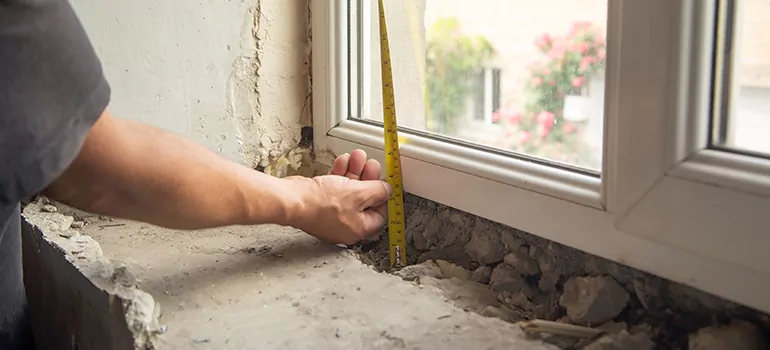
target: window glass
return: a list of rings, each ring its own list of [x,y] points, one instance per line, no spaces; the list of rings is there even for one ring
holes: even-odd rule
[[[717,66],[719,70],[716,75],[721,94],[717,99],[717,116],[713,132],[715,146],[728,148],[740,151],[770,155],[770,20],[767,15],[770,10],[770,2],[762,0],[743,0],[739,2],[724,0],[720,6],[720,37],[717,44],[719,52]]]
[[[390,0],[385,2],[390,41],[399,125],[441,137],[545,161],[596,171],[601,169],[606,49],[607,0],[487,0],[478,2],[463,0]],[[378,121],[382,120],[380,58],[378,35],[377,1],[351,1],[351,13],[360,17],[357,26],[351,26],[351,66],[358,71],[351,73],[351,87],[356,88],[351,117]]]

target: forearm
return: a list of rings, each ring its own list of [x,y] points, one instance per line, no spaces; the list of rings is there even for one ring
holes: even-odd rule
[[[59,179],[44,192],[50,197],[81,209],[100,214],[141,221],[176,229],[196,229],[238,224],[253,224],[266,223],[289,224],[290,214],[301,201],[297,192],[291,188],[291,181],[272,177],[224,159],[202,146],[176,135],[139,123],[112,118],[106,112],[91,131],[78,157]]]

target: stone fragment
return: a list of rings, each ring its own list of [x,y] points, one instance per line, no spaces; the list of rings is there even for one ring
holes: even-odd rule
[[[429,260],[419,264],[406,266],[403,268],[393,273],[394,275],[398,276],[407,281],[414,281],[423,276],[439,278],[443,278],[443,276],[440,269],[434,261]]]
[[[544,272],[541,276],[538,282],[538,288],[543,292],[548,293],[552,293],[556,291],[556,286],[560,278],[558,274],[551,272]]]
[[[419,256],[417,262],[423,262],[427,260],[445,260],[463,267],[467,269],[471,269],[473,264],[473,260],[465,251],[464,247],[461,245],[451,246],[427,251]]]
[[[504,258],[504,247],[500,239],[500,233],[487,223],[478,222],[473,231],[469,242],[465,245],[465,249],[468,255],[474,260],[483,265],[491,264],[499,262]]]
[[[511,266],[522,275],[527,276],[531,276],[539,273],[540,271],[537,262],[533,259],[527,254],[519,250],[517,250],[505,255],[504,260],[505,263]]]
[[[492,268],[487,266],[481,266],[474,270],[470,279],[473,281],[484,284],[488,284],[490,282],[490,278],[492,273]]]
[[[515,292],[524,290],[528,288],[524,280],[517,272],[514,268],[509,265],[502,263],[493,269],[490,279],[490,285],[494,291],[501,292],[505,291],[510,292]]]
[[[439,243],[440,237],[441,222],[440,218],[435,215],[429,215],[425,213],[416,213],[412,215],[418,217],[414,219],[419,223],[410,231],[414,232],[412,237],[415,248],[419,250],[426,250],[437,247]]]
[[[463,310],[481,313],[488,306],[498,306],[499,302],[493,292],[486,286],[472,281],[455,278],[441,279],[430,277],[421,277],[419,281],[421,285],[434,287],[442,293],[444,297]]]
[[[517,251],[525,243],[523,239],[516,237],[514,233],[509,231],[501,232],[501,242],[504,244],[505,252],[510,253],[508,252]]]
[[[718,327],[705,327],[690,335],[688,345],[688,350],[720,350],[724,349],[737,350],[755,350],[766,349],[770,344],[758,327],[748,322],[738,321],[726,326]]]
[[[48,204],[41,206],[41,211],[51,213],[56,213],[58,210],[55,206]]]
[[[492,306],[488,306],[482,310],[481,315],[487,317],[495,317],[505,321],[512,321],[511,315],[504,310],[498,307]]]
[[[632,335],[627,330],[623,330],[618,333],[612,333],[602,336],[585,346],[582,350],[655,350],[655,344],[646,333],[639,333]]]
[[[442,275],[446,278],[451,278],[453,277],[464,280],[469,280],[471,276],[471,272],[459,266],[445,260],[435,260],[435,264],[437,265],[440,270]]]
[[[528,295],[523,291],[516,291],[512,292],[506,291],[502,292],[498,295],[498,299],[505,304],[517,309],[530,310],[534,310],[535,306],[529,299]]]
[[[81,229],[85,227],[85,222],[83,221],[73,221],[70,227],[74,229]]]
[[[600,324],[611,320],[621,313],[629,300],[629,294],[613,278],[602,276],[596,277],[572,277],[565,284],[563,293],[559,300],[559,304],[566,309],[568,315],[572,321],[578,324]]]

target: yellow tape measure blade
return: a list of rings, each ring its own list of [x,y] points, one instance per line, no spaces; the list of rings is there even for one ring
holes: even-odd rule
[[[387,181],[393,189],[393,194],[388,202],[388,230],[390,257],[390,266],[406,265],[405,228],[402,176],[401,169],[395,100],[389,43],[384,6],[384,0],[379,0],[378,6],[379,12],[379,19],[381,58],[383,107],[384,134],[386,161],[386,171]]]

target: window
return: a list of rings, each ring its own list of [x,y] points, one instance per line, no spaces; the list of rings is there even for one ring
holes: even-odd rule
[[[770,270],[770,166],[768,130],[770,98],[763,98],[765,71],[770,72],[770,46],[766,45],[770,25],[760,17],[770,9],[764,0],[688,0],[585,0],[566,2],[559,0],[492,0],[475,3],[459,0],[387,0],[385,5],[389,26],[400,131],[407,141],[401,145],[405,188],[408,192],[769,312]],[[313,93],[315,146],[318,154],[340,154],[360,147],[383,162],[376,10],[376,2],[363,0],[313,1]]]

